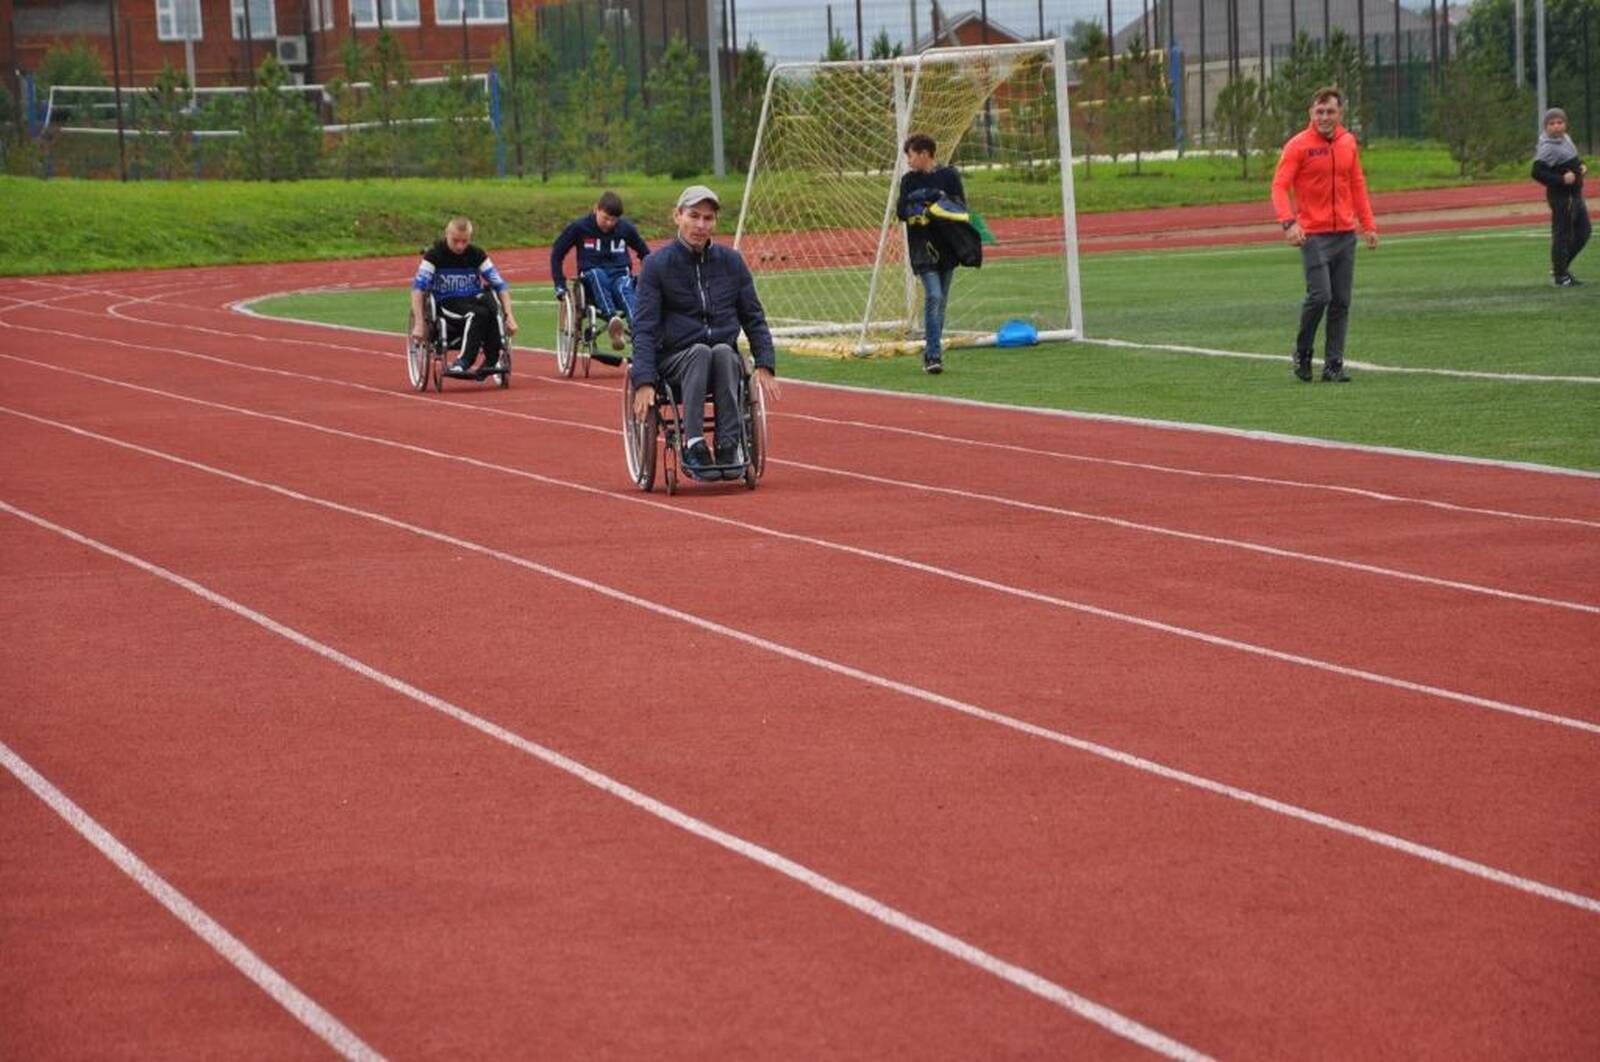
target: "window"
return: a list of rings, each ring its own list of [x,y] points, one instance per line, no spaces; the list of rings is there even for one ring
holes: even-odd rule
[[[420,25],[419,0],[382,0],[383,25]],[[351,15],[353,23],[359,27],[373,27],[378,26],[376,0],[351,0]]]
[[[442,25],[460,24],[464,5],[466,18],[468,23],[504,23],[506,19],[507,0],[435,0],[436,23]]]
[[[276,22],[275,0],[248,0],[249,6],[250,36],[254,39],[267,39],[277,37]],[[232,14],[232,27],[234,39],[243,39],[245,35],[245,27],[244,0],[231,0]]]
[[[200,40],[203,36],[199,0],[156,0],[156,10],[158,39],[165,41],[188,40]]]
[[[336,0],[309,0],[309,17],[308,22],[311,29],[329,30],[333,28],[334,20],[333,8]]]

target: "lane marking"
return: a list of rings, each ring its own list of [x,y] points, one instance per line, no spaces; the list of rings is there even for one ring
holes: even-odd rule
[[[532,757],[685,832],[778,873],[881,924],[919,940],[940,951],[1098,1025],[1105,1030],[1169,1058],[1201,1061],[1207,1056],[1120,1013],[914,917],[763,846],[719,828],[586,765],[382,671],[178,573],[0,500],[0,510],[113,558],[163,580],[362,677]],[[381,517],[381,521],[446,543],[450,538]],[[479,552],[499,553],[466,543]],[[359,510],[333,506],[358,516]],[[331,504],[305,496],[301,497],[318,504]]]
[[[972,448],[981,448],[1079,463],[1129,469],[1166,475],[1256,484],[1295,490],[1321,491],[1388,503],[1417,505],[1453,512],[1532,522],[1545,522],[1600,529],[1600,520],[1595,520],[1481,507],[1441,501],[1418,496],[1397,495],[1372,489],[1231,472],[1220,472],[1106,457],[1072,451],[1054,450],[869,421],[770,410],[768,416],[905,436]]]
[[[1092,741],[1039,725],[907,683],[845,664],[514,554],[452,534],[433,530],[393,517],[305,493],[73,426],[23,414],[28,419],[114,446],[332,511],[361,519],[502,562],[597,595],[800,664],[1071,749],[1145,773],[1398,852],[1490,882],[1594,914],[1600,914],[1600,899],[1557,887],[1378,830],[1369,828]],[[0,509],[18,513],[56,530],[57,526],[0,501]],[[1585,723],[1584,729],[1600,730]]]
[[[319,1004],[303,992],[125,846],[103,826],[0,740],[0,764],[175,918],[336,1052],[347,1059],[377,1060],[383,1057]],[[0,501],[0,507],[19,517],[97,548],[102,547]]]
[[[1013,597],[1298,666],[1537,721],[1600,734],[1599,723],[1364,670],[1040,592],[874,550],[673,505],[635,492],[624,493],[391,439],[331,427],[282,415],[262,412],[72,370],[58,368],[53,370],[133,391],[352,440],[462,464],[607,499],[627,502],[656,510],[871,560]],[[0,412],[101,439],[114,445],[141,447],[10,407],[0,406]]]

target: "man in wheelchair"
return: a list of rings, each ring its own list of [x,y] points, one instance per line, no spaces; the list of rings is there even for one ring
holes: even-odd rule
[[[569,250],[576,246],[579,282],[584,284],[590,302],[606,322],[613,350],[620,351],[625,347],[625,321],[635,321],[635,287],[628,253],[630,248],[642,263],[651,251],[632,223],[623,218],[624,204],[616,192],[606,191],[600,196],[593,211],[569,222],[551,248],[551,272],[557,300],[565,300],[568,291],[563,262]],[[622,358],[596,355],[598,360],[611,365],[620,365]]]
[[[738,251],[711,242],[720,204],[714,191],[698,184],[680,194],[674,214],[677,237],[650,256],[640,272],[630,379],[635,388],[633,413],[642,420],[654,405],[658,380],[671,385],[682,399],[684,446],[682,464],[685,473],[701,481],[741,477],[745,456],[740,453],[743,362],[735,347],[741,328],[748,339],[755,363],[752,385],[761,388],[763,397],[778,398],[773,341],[748,267]],[[707,448],[704,432],[704,399],[709,392],[715,406],[715,449]]]
[[[413,339],[424,343],[428,338],[429,321],[424,302],[425,294],[433,294],[447,349],[460,348],[460,357],[448,370],[451,375],[483,375],[500,365],[506,340],[518,330],[511,303],[509,287],[484,250],[471,243],[473,223],[465,217],[455,217],[447,224],[442,238],[424,252],[413,281],[411,293]],[[480,353],[485,357],[480,374],[471,370]]]

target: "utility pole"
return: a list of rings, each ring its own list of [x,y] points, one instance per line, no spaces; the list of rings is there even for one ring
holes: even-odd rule
[[[127,177],[125,131],[122,106],[121,74],[117,27],[117,0],[110,0],[108,7],[108,16],[111,41],[113,65],[114,95],[118,144],[119,180],[126,183]]]
[[[726,176],[726,167],[723,132],[721,85],[718,38],[719,34],[719,0],[706,0],[707,20],[707,62],[709,74],[713,151],[713,173],[719,178]]]

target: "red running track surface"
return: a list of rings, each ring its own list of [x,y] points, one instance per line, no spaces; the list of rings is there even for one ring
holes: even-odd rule
[[[498,1056],[1118,1057],[1122,1055],[1592,1057],[1600,1048],[1600,698],[1589,653],[1600,625],[1600,496],[1593,477],[792,386],[773,409],[774,457],[760,490],[693,488],[673,499],[631,491],[621,468],[617,373],[571,383],[530,352],[508,392],[457,384],[441,396],[410,395],[392,338],[240,317],[227,304],[266,291],[372,278],[368,263],[18,281],[3,330],[0,701],[0,1023],[7,1055]],[[120,868],[90,844],[93,821],[129,853]],[[140,877],[194,905],[181,917],[159,907]]]

